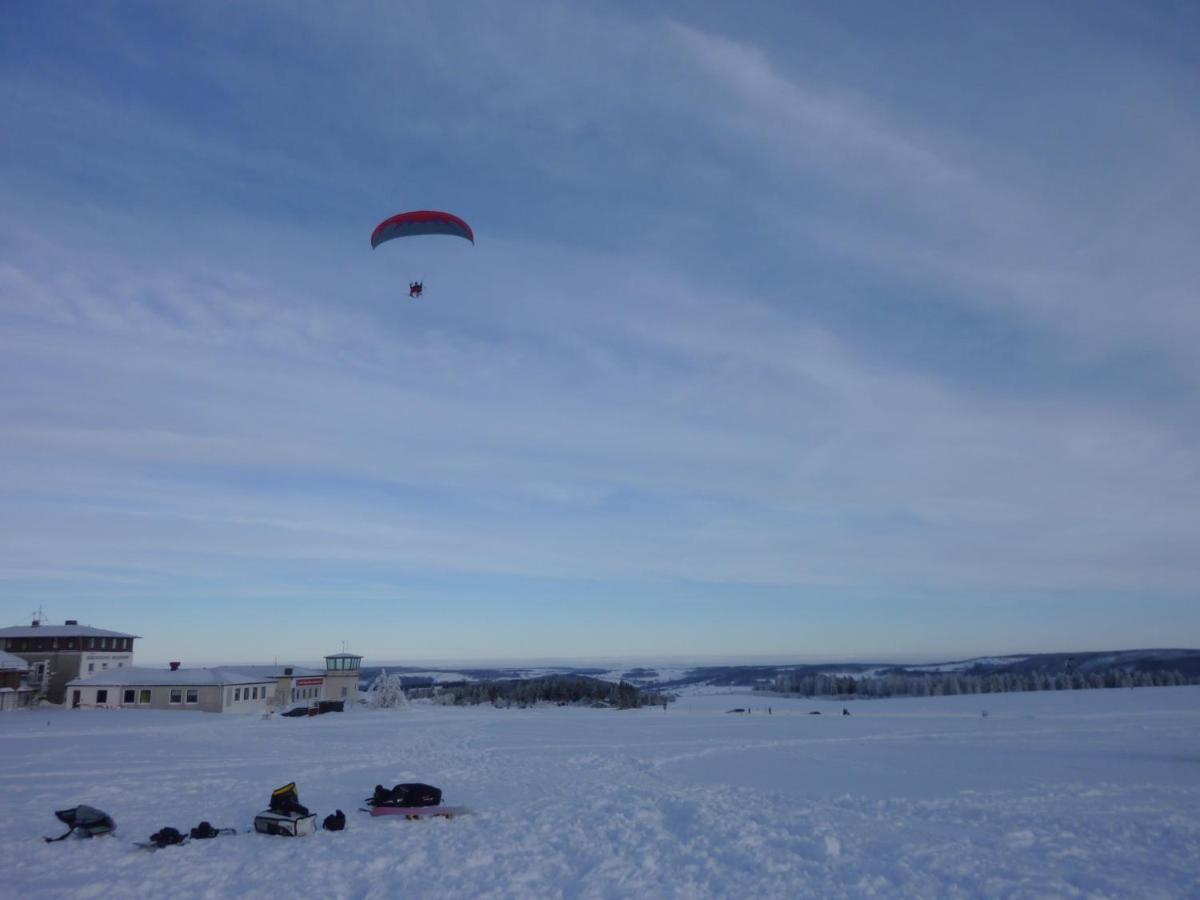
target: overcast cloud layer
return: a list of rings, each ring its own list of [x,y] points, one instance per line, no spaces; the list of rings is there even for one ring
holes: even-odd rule
[[[142,634],[146,659],[314,657],[346,643],[374,659],[748,654],[871,656],[1200,644],[1200,252],[1199,17],[1184,4],[1019,6],[1002,10],[856,4],[854,10],[775,7],[435,3],[355,5],[36,6],[0,41],[0,610],[9,625],[36,610]],[[429,238],[369,248],[370,228],[394,211],[450,208],[474,224],[478,244]],[[403,296],[410,277],[428,285],[421,302]]]

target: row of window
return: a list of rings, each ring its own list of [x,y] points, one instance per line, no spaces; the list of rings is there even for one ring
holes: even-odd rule
[[[122,704],[127,705],[146,705],[152,702],[153,693],[151,689],[141,689],[125,688],[123,692]],[[170,689],[169,700],[171,704],[197,704],[199,700],[198,689],[194,688],[182,689]],[[108,703],[108,689],[96,689],[96,705],[103,705]]]
[[[291,697],[292,701],[303,699],[310,699],[320,697],[321,687],[310,687],[308,688],[293,688],[291,692]]]
[[[233,702],[239,702],[263,699],[267,697],[267,687],[254,686],[256,687],[236,688],[233,689]]]
[[[95,663],[88,663],[88,672],[92,674],[95,670]],[[108,670],[108,663],[101,663],[101,670]],[[123,668],[123,662],[117,662],[117,668]]]
[[[86,650],[99,650],[132,651],[132,638],[97,638],[93,637],[81,638],[42,638],[11,638],[7,640],[7,650],[11,652],[31,651]]]

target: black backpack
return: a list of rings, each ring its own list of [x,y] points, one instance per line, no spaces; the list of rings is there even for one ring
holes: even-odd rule
[[[191,839],[208,839],[215,838],[223,834],[237,834],[237,830],[233,828],[215,828],[207,821],[203,821],[189,831]]]
[[[55,811],[54,815],[64,824],[68,826],[68,831],[60,837],[54,838],[45,838],[45,842],[57,842],[65,839],[77,831],[83,837],[89,838],[110,833],[115,830],[115,824],[111,817],[99,809],[85,805],[81,805],[70,809]]]
[[[161,829],[149,837],[149,843],[158,848],[163,848],[169,846],[183,844],[187,838],[176,829],[168,826]]]
[[[326,816],[323,822],[323,829],[329,831],[339,831],[344,830],[346,821],[345,813],[340,809],[335,812],[337,813]]]
[[[402,783],[388,789],[376,784],[373,796],[365,802],[374,807],[419,807],[441,805],[442,791],[438,788],[427,784],[417,783]]]
[[[286,814],[296,814],[304,816],[310,815],[308,808],[299,803],[296,785],[292,782],[272,792],[269,809],[275,812]]]

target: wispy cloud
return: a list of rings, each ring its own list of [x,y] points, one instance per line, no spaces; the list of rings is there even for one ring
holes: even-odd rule
[[[839,82],[805,73],[762,45],[674,21],[556,5],[526,9],[481,5],[466,13],[428,6],[368,12],[244,10],[235,41],[208,7],[165,17],[168,29],[110,18],[108,41],[51,73],[32,63],[11,68],[0,103],[18,129],[1,159],[0,195],[12,212],[0,226],[0,563],[8,597],[138,596],[349,597],[465,601],[493,589],[518,617],[532,614],[516,595],[542,581],[593,603],[597,584],[671,607],[681,594],[741,590],[746,603],[793,596],[792,624],[822,594],[933,599],[924,619],[935,630],[938,610],[1086,591],[1185,598],[1200,584],[1196,460],[1195,263],[1185,249],[1196,208],[1162,199],[1180,172],[1148,174],[1144,190],[1124,189],[1112,216],[1047,185],[1061,167],[1092,167],[1085,184],[1135,176],[1141,159],[1099,164],[1086,152],[1030,163],[1017,136],[1002,146]],[[371,219],[412,198],[469,206],[478,245],[366,248]],[[427,303],[399,297],[408,275],[427,277]],[[89,151],[77,161],[63,143],[85,132]],[[1180,115],[1174,137],[1200,134],[1193,116]],[[285,59],[322,36],[303,68]]]

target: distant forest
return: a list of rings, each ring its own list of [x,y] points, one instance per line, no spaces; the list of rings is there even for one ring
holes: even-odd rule
[[[772,682],[756,685],[756,690],[816,697],[826,696],[879,698],[898,696],[927,696],[1016,692],[1171,686],[1200,683],[1200,677],[1187,676],[1176,670],[1132,671],[1111,669],[1102,673],[1084,673],[1010,672],[977,674],[957,672],[901,672],[862,677],[816,673],[782,672]]]
[[[542,703],[552,703],[560,705],[601,705],[627,709],[670,702],[673,698],[667,695],[639,688],[625,681],[615,683],[579,675],[554,675],[528,679],[509,679],[489,681],[453,682],[430,687],[410,688],[405,691],[410,698],[426,697],[445,705],[468,705],[489,704],[500,707],[524,707]]]

